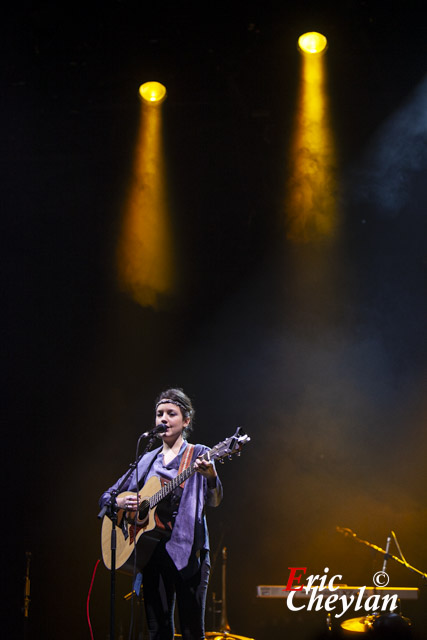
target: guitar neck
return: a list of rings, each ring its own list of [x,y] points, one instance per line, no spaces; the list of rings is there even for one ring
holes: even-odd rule
[[[190,477],[195,473],[195,463],[193,462],[185,469],[178,475],[173,479],[165,484],[160,490],[150,497],[150,508],[154,508],[158,503],[173,491],[186,480]],[[209,451],[199,457],[204,460],[209,460]]]

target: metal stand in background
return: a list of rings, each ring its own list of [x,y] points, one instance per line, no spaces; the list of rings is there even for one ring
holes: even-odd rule
[[[214,617],[215,619],[216,605],[221,603],[221,610],[220,631],[205,632],[205,637],[214,640],[254,640],[249,638],[248,638],[231,633],[231,629],[228,621],[227,614],[226,591],[226,575],[227,553],[227,548],[223,546],[222,553],[222,596],[221,600],[215,600],[215,594],[213,594],[213,605]]]
[[[386,571],[387,563],[389,556],[389,551],[391,539],[391,536],[388,536],[387,539],[386,544],[386,548],[385,550],[383,563],[382,570],[383,574]]]
[[[227,553],[227,548],[223,546],[222,553],[222,602],[221,611],[220,630],[222,634],[229,633],[231,629],[228,622],[227,611],[226,586],[226,575]]]
[[[29,622],[29,615],[30,593],[30,570],[31,556],[31,552],[27,551],[25,555],[26,555],[26,571],[24,581],[24,600],[23,611],[24,619],[23,623],[24,627],[24,637],[26,640],[29,636],[28,624]]]

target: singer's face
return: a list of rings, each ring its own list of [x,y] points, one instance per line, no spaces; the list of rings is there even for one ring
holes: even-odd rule
[[[172,403],[165,402],[159,405],[156,414],[156,425],[163,424],[167,425],[167,430],[159,436],[166,440],[175,439],[181,435],[183,430],[189,423],[189,419],[184,419],[180,407]]]

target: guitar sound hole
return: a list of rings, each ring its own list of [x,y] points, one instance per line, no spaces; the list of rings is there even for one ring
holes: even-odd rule
[[[149,510],[149,501],[147,500],[143,500],[139,508],[138,513],[138,523],[142,523],[147,519]]]

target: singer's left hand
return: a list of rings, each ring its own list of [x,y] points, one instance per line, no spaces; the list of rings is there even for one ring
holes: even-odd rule
[[[214,466],[212,462],[207,461],[200,458],[197,458],[194,464],[195,470],[201,474],[209,479],[213,479],[217,477],[217,474]]]

